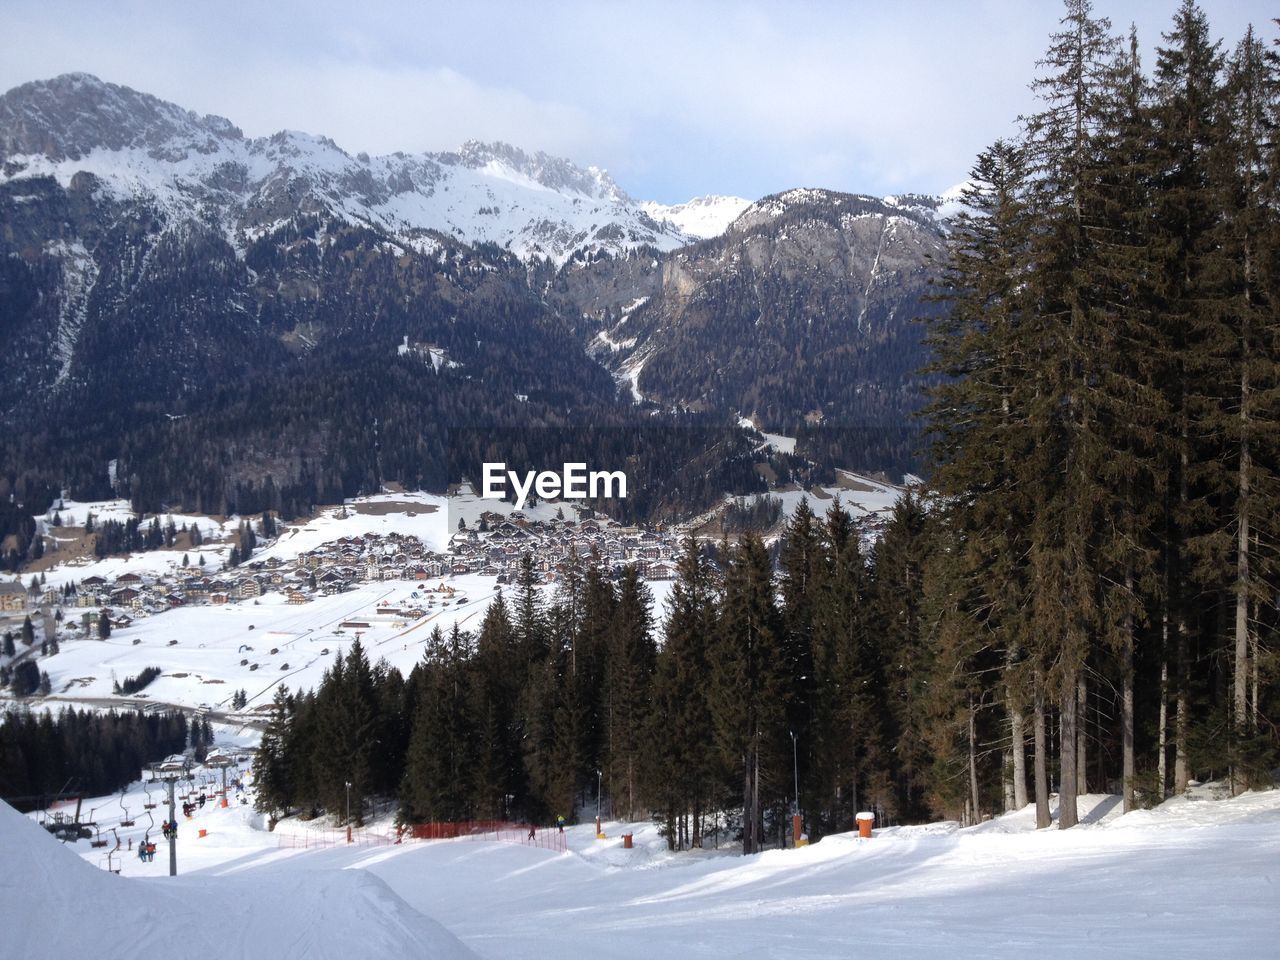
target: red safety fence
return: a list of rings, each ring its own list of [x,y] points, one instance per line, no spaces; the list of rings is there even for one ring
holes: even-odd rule
[[[561,852],[567,851],[566,835],[556,827],[541,828],[534,825],[492,820],[434,822],[404,826],[395,831],[382,833],[366,829],[324,828],[279,834],[277,840],[278,848],[303,849],[320,849],[346,845],[361,846],[383,846],[399,844],[405,839],[429,841],[463,839],[512,843]]]
[[[514,843],[561,852],[567,851],[566,835],[557,828],[541,828],[534,825],[492,820],[472,820],[468,821],[434,822],[411,825],[404,830],[412,839],[425,840],[467,839]]]
[[[278,836],[278,848],[317,849],[349,844],[355,846],[382,846],[393,845],[400,842],[400,838],[395,834],[378,833],[371,830],[337,828],[333,829],[310,829],[302,832],[282,834]]]

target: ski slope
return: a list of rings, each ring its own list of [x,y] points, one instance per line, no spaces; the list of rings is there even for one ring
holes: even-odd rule
[[[219,947],[220,956],[327,957],[366,934],[379,948],[350,956],[472,956],[524,960],[576,957],[629,958],[928,958],[939,957],[1136,958],[1274,958],[1280,937],[1280,790],[1223,800],[1173,799],[1155,810],[1119,816],[1117,797],[1082,798],[1083,825],[1068,831],[1035,831],[1030,808],[964,830],[951,823],[877,830],[871,841],[837,834],[801,850],[776,850],[743,859],[732,846],[672,855],[652,824],[632,824],[637,847],[622,849],[622,824],[606,823],[607,840],[595,840],[591,825],[568,828],[568,853],[468,840],[306,850],[282,848],[247,807],[202,809],[180,835],[178,882],[165,877],[163,844],[153,865],[125,859],[125,877],[96,876],[8,810],[0,810],[0,923],[26,946],[13,956],[74,956],[77,952],[33,949],[45,935],[105,958],[142,956],[131,942],[144,909],[174,910],[173,929],[185,930],[193,910],[208,921],[234,916],[258,941],[235,929]],[[14,879],[35,869],[61,900],[71,895],[85,918],[81,935],[63,930],[42,911],[23,913],[32,891]],[[102,856],[81,842],[79,852],[91,861]],[[286,821],[278,831],[305,831],[308,826]]]
[[[317,873],[259,871],[238,877],[182,876],[161,882],[124,880],[84,862],[33,823],[0,802],[0,924],[3,928],[3,956],[17,958],[104,958],[114,960],[192,955],[198,946],[221,957],[342,959],[411,957],[467,960],[475,956],[444,928],[408,904],[372,872],[335,870]]]
[[[134,704],[168,703],[191,707],[223,708],[238,689],[247,691],[249,708],[269,703],[277,686],[283,683],[294,689],[313,689],[336,656],[359,638],[373,662],[383,658],[406,673],[421,659],[433,628],[475,630],[498,589],[495,577],[461,576],[445,580],[457,592],[447,601],[426,592],[442,581],[374,581],[340,594],[321,596],[296,607],[278,592],[233,604],[187,606],[135,621],[130,627],[114,631],[107,640],[89,639],[65,642],[57,655],[39,661],[50,676],[54,700],[100,700],[112,697],[113,682],[137,675],[148,666],[160,667],[162,675],[140,693],[122,699]],[[426,608],[427,616],[417,621],[376,613],[380,606],[420,605]],[[342,626],[355,622],[365,627]]]

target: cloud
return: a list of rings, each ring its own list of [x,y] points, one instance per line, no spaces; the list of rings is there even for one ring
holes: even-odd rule
[[[474,0],[469,3],[311,0],[190,5],[130,0],[110,5],[49,0],[7,13],[0,43],[0,88],[70,70],[86,70],[201,111],[223,114],[254,135],[289,128],[329,135],[350,152],[452,149],[468,139],[500,139],[608,168],[629,193],[672,201],[707,192],[733,192],[752,197],[801,184],[868,192],[939,191],[962,179],[978,150],[1013,130],[1016,115],[1034,106],[1027,85],[1062,11],[1059,3],[989,0],[970,3],[864,0],[622,2],[573,0],[552,4]],[[1121,29],[1134,19],[1149,47],[1169,22],[1176,0],[1096,0]],[[1249,19],[1271,28],[1266,0],[1205,0],[1214,30],[1232,39]]]
[[[219,94],[236,107],[236,120],[253,134],[265,134],[285,126],[329,135],[347,150],[380,153],[452,149],[469,139],[503,140],[523,147],[576,156],[590,156],[594,150],[617,139],[619,135],[593,122],[583,109],[567,103],[536,99],[512,88],[486,85],[446,67],[416,69],[321,62],[307,65],[289,64],[248,76],[227,76],[219,83]]]

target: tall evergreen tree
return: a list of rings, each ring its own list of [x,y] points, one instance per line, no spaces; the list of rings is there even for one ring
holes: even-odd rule
[[[786,682],[783,620],[775,598],[771,566],[766,548],[756,535],[747,534],[729,554],[717,634],[710,658],[714,666],[711,674],[710,711],[718,745],[726,765],[736,773],[742,785],[743,831],[743,853],[750,854],[760,851],[763,839],[763,802],[786,795],[786,766],[791,746],[786,726]]]

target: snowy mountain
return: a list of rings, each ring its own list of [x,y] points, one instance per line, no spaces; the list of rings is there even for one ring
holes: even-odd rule
[[[644,201],[640,207],[655,220],[672,222],[686,235],[700,239],[707,239],[721,235],[738,216],[751,205],[751,201],[739,197],[710,195],[691,199],[685,203],[666,205],[652,201]]]
[[[382,479],[432,486],[443,482],[445,433],[453,423],[579,423],[638,416],[628,401],[646,397],[732,423],[742,414],[793,437],[802,417],[901,424],[917,402],[918,329],[912,323],[928,260],[942,242],[937,199],[909,196],[879,199],[813,190],[788,191],[753,203],[729,196],[704,197],[671,206],[633,201],[603,170],[507,145],[469,142],[455,152],[353,156],[323,136],[288,131],[252,139],[231,123],[80,73],[19,86],[0,97],[0,377],[11,387],[0,405],[0,458],[27,465],[36,484],[104,498],[149,489],[148,504],[224,505],[247,491],[310,503],[374,489]],[[866,471],[915,467],[871,454],[837,463]],[[431,377],[420,376],[418,356],[434,357]]]
[[[242,250],[297,211],[327,213],[350,223],[374,226],[427,253],[438,249],[437,233],[468,244],[494,243],[527,260],[541,256],[559,265],[579,250],[619,252],[646,246],[668,251],[706,234],[707,220],[694,218],[694,230],[683,232],[678,215],[660,221],[624,193],[605,171],[503,144],[466,143],[457,152],[351,156],[326,137],[288,131],[253,140],[224,118],[198,115],[154,97],[83,74],[70,74],[17,87],[0,97],[0,184],[50,175],[65,189],[79,173],[94,176],[96,191],[116,199],[145,202],[170,223],[192,220],[215,224],[233,246]]]
[[[622,299],[628,285],[607,284],[606,266],[578,282],[594,310],[591,348],[635,397],[697,410],[724,410],[755,419],[763,428],[792,436],[805,424],[858,428],[853,461],[859,449],[881,464],[910,469],[908,462],[894,459],[912,445],[897,433],[920,403],[920,369],[927,360],[916,320],[928,312],[929,281],[944,254],[945,222],[938,216],[938,199],[913,195],[879,199],[805,187],[770,196],[744,208],[720,236],[664,255],[660,264],[635,256],[607,268],[627,274],[632,296]]]

